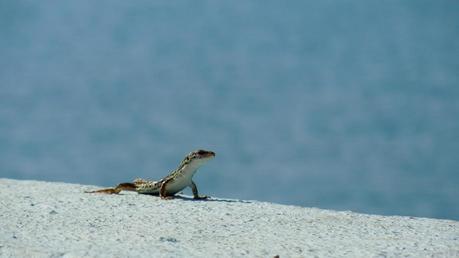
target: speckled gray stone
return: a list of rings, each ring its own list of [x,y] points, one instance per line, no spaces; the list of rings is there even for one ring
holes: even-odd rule
[[[396,257],[404,256],[417,257],[459,257],[459,221],[392,216],[380,216],[282,205],[253,201],[214,199],[206,201],[195,201],[186,196],[171,200],[162,200],[157,197],[127,192],[119,195],[85,194],[83,190],[91,190],[97,187],[71,184],[0,179],[0,257],[241,257],[272,257],[276,255],[283,257]]]

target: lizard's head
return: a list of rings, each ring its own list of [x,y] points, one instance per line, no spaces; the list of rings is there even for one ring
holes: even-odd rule
[[[197,150],[190,153],[185,157],[184,162],[189,163],[193,163],[197,165],[201,165],[213,158],[215,157],[215,153],[211,151],[201,150]]]

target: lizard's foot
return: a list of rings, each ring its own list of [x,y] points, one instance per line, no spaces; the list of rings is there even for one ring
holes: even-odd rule
[[[210,196],[204,195],[202,196],[194,196],[193,199],[198,200],[204,200],[210,198]]]
[[[160,196],[161,199],[165,200],[169,200],[174,199],[174,196]]]

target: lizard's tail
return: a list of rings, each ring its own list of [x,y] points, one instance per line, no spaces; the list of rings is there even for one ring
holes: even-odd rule
[[[85,193],[96,193],[113,194],[117,194],[123,190],[126,191],[136,191],[136,185],[133,183],[122,183],[120,184],[114,188],[107,188],[98,190],[90,191],[85,191]]]

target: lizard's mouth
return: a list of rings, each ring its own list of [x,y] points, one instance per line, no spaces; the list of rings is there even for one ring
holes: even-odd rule
[[[215,152],[211,151],[203,150],[198,150],[188,154],[194,157],[195,159],[200,160],[208,160],[213,158],[214,156],[215,158]]]
[[[210,151],[206,152],[206,153],[202,155],[202,158],[211,158],[215,157],[215,153],[211,151]]]
[[[198,154],[200,159],[206,159],[215,157],[215,152],[211,151],[200,150],[196,153]]]

